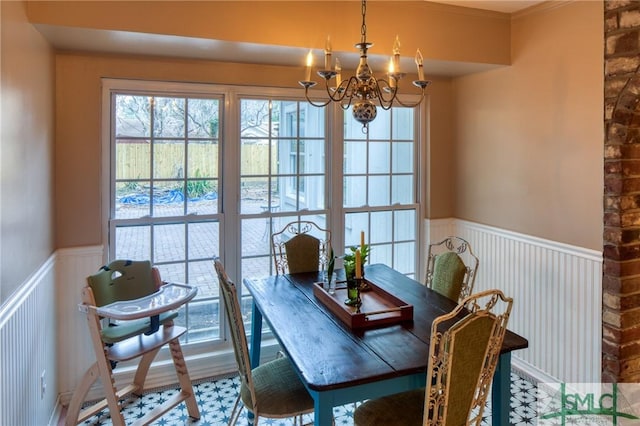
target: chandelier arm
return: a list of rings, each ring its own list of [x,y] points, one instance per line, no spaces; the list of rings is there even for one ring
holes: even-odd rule
[[[323,107],[327,106],[330,102],[337,102],[341,105],[342,109],[348,109],[351,104],[353,96],[353,93],[350,93],[349,88],[352,84],[357,87],[357,77],[352,76],[347,80],[343,80],[334,93],[343,93],[337,96],[331,93],[331,89],[328,84],[328,80],[325,80],[326,86],[326,91],[329,98],[326,102],[322,102],[318,103],[311,100],[308,94],[309,86],[305,86],[305,97],[308,103],[316,107]],[[345,108],[343,101],[345,98],[349,100]]]
[[[401,106],[411,108],[417,107],[423,101],[425,97],[425,88],[421,88],[421,96],[419,100],[417,102],[413,103],[408,103],[402,102],[400,98],[398,97],[395,98],[395,102],[396,100]]]
[[[351,98],[351,96],[347,94],[349,93],[348,89],[352,82],[352,79],[356,79],[352,76],[347,80],[343,80],[335,89],[332,94],[332,91],[328,84],[328,80],[325,80],[326,84],[326,91],[331,101],[341,103],[345,97]]]
[[[359,84],[358,80],[356,76],[350,76],[345,87],[345,97],[349,99],[349,103],[351,103],[352,98],[354,97],[357,92],[358,84]]]
[[[397,89],[393,89],[386,80],[382,79],[379,80],[375,79],[376,94],[380,101],[380,105],[383,109],[387,110],[391,107],[393,103],[397,98]],[[391,97],[386,99],[383,92],[386,89],[379,83],[383,83],[390,94],[391,92]]]
[[[309,87],[305,88],[305,97],[308,103],[309,103],[313,106],[318,107],[324,107],[328,105],[332,100],[330,99],[325,102],[317,103],[314,102],[309,98],[308,93],[308,88]]]
[[[348,100],[347,104],[345,104],[342,102],[339,103],[340,107],[344,110],[347,110],[351,105],[353,97],[348,97]]]

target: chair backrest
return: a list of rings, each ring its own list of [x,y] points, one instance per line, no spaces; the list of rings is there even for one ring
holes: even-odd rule
[[[219,281],[220,293],[222,297],[224,304],[226,316],[229,324],[234,350],[236,361],[241,379],[249,390],[251,394],[251,400],[254,406],[249,408],[255,413],[255,403],[256,399],[251,370],[251,366],[248,346],[241,309],[235,284],[229,279],[221,262],[217,258],[214,262]]]
[[[427,377],[432,378],[427,383],[424,425],[441,425],[456,426],[470,424],[480,425],[486,401],[499,356],[512,306],[513,300],[507,297],[499,290],[488,290],[468,297],[451,312],[436,319],[433,323]],[[475,409],[474,418],[468,419]]]
[[[155,273],[150,261],[115,260],[107,265],[101,267],[99,272],[87,278],[88,284],[92,291],[97,306],[103,306],[118,301],[131,300],[147,296],[157,291],[161,283],[156,282],[159,276]]]
[[[329,230],[321,228],[312,221],[295,221],[288,224],[280,231],[272,235],[272,245],[276,274],[307,272],[314,272],[326,269],[328,265],[331,240],[331,234]]]
[[[460,301],[472,294],[478,267],[479,261],[473,252],[469,243],[460,237],[451,236],[439,242],[430,244],[428,248],[426,275],[425,281],[427,286],[455,301]]]

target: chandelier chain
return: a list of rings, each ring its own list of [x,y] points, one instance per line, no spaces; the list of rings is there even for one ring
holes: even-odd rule
[[[363,0],[361,9],[362,11],[362,16],[361,35],[361,43],[366,43],[366,0]]]

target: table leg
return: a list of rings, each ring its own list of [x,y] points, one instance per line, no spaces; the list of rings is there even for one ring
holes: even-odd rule
[[[497,367],[493,377],[492,388],[492,425],[510,425],[510,408],[511,390],[510,386],[511,372],[511,353],[507,352],[500,355]]]
[[[314,399],[314,426],[329,426],[333,424],[333,400],[329,396],[328,392],[320,392],[313,395]]]
[[[252,369],[257,367],[260,363],[261,342],[262,322],[262,314],[254,302],[252,309],[251,343],[250,350],[250,357],[251,365]]]
[[[252,308],[251,340],[250,345],[250,360],[252,369],[257,367],[260,363],[261,342],[262,322],[262,314],[254,302]],[[254,414],[251,412],[247,412],[247,425],[252,426],[254,423]]]

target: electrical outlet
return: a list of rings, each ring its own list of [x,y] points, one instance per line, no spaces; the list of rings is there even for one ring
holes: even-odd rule
[[[47,385],[46,382],[46,370],[43,370],[40,377],[40,387],[41,399],[44,399],[45,394]]]

